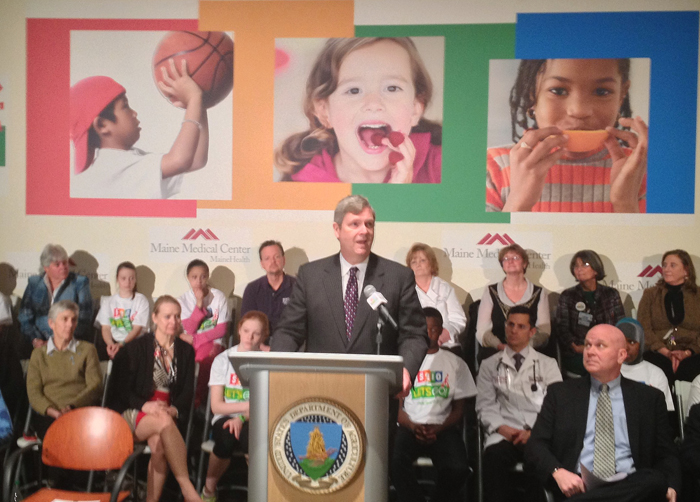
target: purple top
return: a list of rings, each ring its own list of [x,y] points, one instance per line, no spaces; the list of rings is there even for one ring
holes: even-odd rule
[[[414,144],[416,151],[414,162],[414,170],[412,183],[441,183],[441,146],[430,144],[431,133],[413,133],[408,136]],[[291,176],[293,181],[310,182],[341,182],[337,175],[333,159],[327,151],[323,150],[320,154],[313,157],[310,162],[299,171]],[[390,172],[384,182],[389,180]]]

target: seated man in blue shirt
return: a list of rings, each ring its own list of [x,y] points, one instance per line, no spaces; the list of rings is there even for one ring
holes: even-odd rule
[[[259,249],[260,264],[267,274],[251,282],[245,288],[242,300],[241,316],[252,310],[261,311],[267,315],[270,325],[270,333],[272,333],[281,316],[283,310],[289,300],[296,279],[284,273],[285,261],[285,254],[281,242],[269,240],[262,243]]]
[[[663,393],[657,389],[621,377],[620,369],[627,356],[625,336],[614,326],[602,324],[591,329],[586,336],[584,347],[584,365],[590,376],[550,385],[525,450],[525,459],[545,484],[553,490],[556,499],[570,498],[576,501],[675,501],[681,482],[681,470],[676,450],[674,446]],[[625,479],[596,486],[587,485],[579,474],[584,467],[598,478],[607,480],[616,475]]]

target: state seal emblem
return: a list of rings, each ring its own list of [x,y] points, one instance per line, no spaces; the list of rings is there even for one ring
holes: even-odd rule
[[[311,398],[294,403],[278,418],[271,432],[270,445],[270,453],[271,461],[282,478],[299,490],[315,494],[326,494],[340,490],[349,484],[361,470],[364,463],[365,447],[366,440],[364,431],[360,422],[352,412],[339,403],[327,399]]]

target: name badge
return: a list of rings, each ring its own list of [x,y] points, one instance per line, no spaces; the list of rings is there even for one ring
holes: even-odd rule
[[[589,313],[583,312],[579,312],[578,317],[578,324],[582,326],[588,327],[592,325],[593,319],[593,315]]]

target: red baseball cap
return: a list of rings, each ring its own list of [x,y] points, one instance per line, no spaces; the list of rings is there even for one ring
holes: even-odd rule
[[[94,159],[94,149],[88,146],[88,132],[94,120],[104,108],[120,95],[126,92],[124,87],[111,78],[104,76],[93,76],[81,80],[72,86],[70,90],[70,136],[75,148],[75,173],[78,174],[87,169]]]

